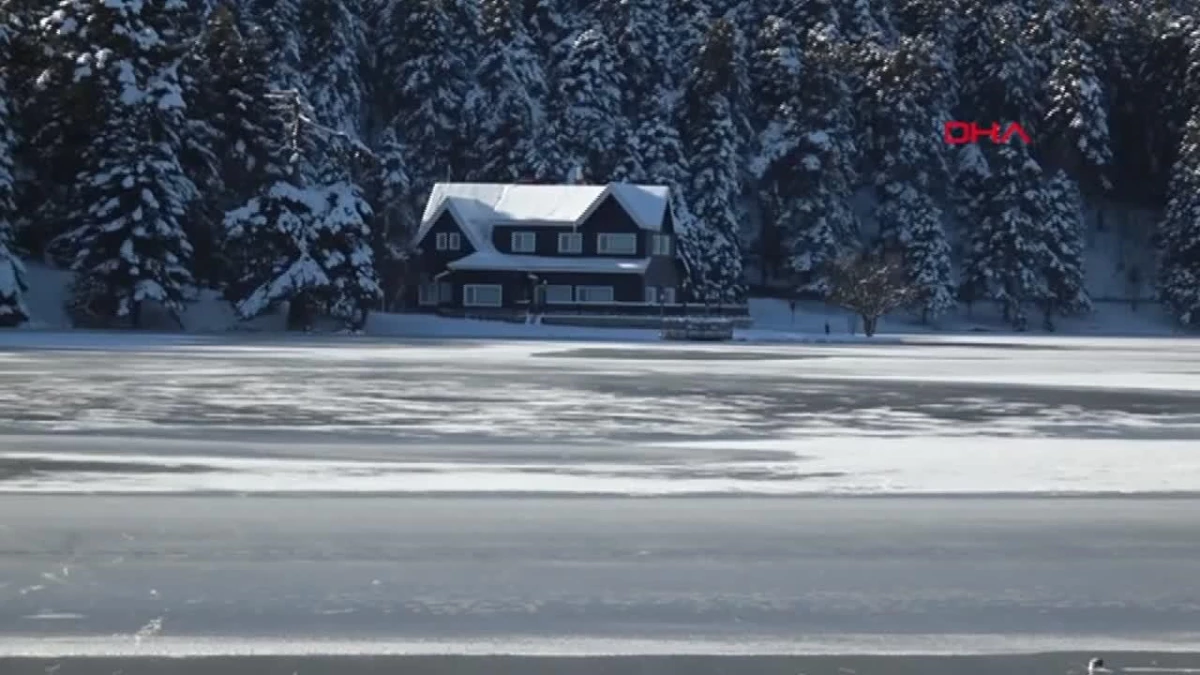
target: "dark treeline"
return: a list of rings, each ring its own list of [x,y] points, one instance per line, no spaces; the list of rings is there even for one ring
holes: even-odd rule
[[[24,258],[74,269],[70,308],[77,321],[99,325],[137,321],[146,301],[178,312],[201,287],[220,288],[246,318],[287,300],[297,321],[325,313],[359,326],[368,310],[388,305],[403,277],[406,251],[428,191],[435,181],[647,182],[674,186],[691,299],[739,303],[747,296],[747,268],[814,297],[829,293],[832,263],[851,255],[882,254],[900,262],[914,293],[912,310],[931,321],[959,302],[996,302],[1014,326],[1023,327],[1031,309],[1047,320],[1089,309],[1083,268],[1084,204],[1097,198],[1156,211],[1157,266],[1142,272],[1182,323],[1200,323],[1200,32],[1194,3],[1145,0],[118,0],[0,0],[0,324],[19,324],[26,316]],[[945,120],[1020,122],[1034,142],[948,146],[941,135]]]

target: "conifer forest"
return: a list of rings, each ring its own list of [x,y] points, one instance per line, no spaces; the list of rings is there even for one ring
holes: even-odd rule
[[[894,255],[913,291],[911,311],[931,322],[961,303],[994,303],[1013,324],[1089,311],[1084,217],[1099,203],[1146,211],[1154,265],[1131,270],[1181,325],[1200,325],[1200,8],[1191,0],[0,0],[0,326],[25,322],[32,264],[73,270],[69,310],[87,325],[135,325],[146,302],[177,313],[203,289],[219,289],[243,317],[254,317],[287,300],[360,326],[368,311],[391,307],[429,191],[435,182],[637,182],[671,186],[689,297],[696,302],[742,303],[754,289],[770,287],[817,298],[829,294],[832,263],[852,255]],[[1031,142],[949,144],[942,133],[948,120],[1021,124]]]

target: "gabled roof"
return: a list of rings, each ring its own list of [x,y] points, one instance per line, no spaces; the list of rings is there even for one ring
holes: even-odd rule
[[[669,200],[669,187],[614,183],[603,185],[549,185],[474,183],[439,183],[434,186],[423,214],[416,241],[421,241],[445,210],[450,210],[477,251],[493,251],[491,240],[492,227],[499,223],[521,222],[540,225],[561,225],[565,227],[578,227],[609,196],[614,197],[642,230],[660,231]]]

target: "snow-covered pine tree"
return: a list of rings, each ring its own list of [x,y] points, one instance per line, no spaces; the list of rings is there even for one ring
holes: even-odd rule
[[[776,15],[787,18],[797,26],[803,32],[823,28],[840,34],[842,18],[839,9],[840,3],[835,0],[813,0],[803,3],[797,3],[790,0],[777,0],[787,6],[779,8],[775,11]]]
[[[463,31],[454,25],[458,14],[451,0],[408,0],[394,3],[389,31],[403,36],[404,53],[398,58],[385,51],[380,57],[386,79],[377,89],[382,93],[395,92],[385,105],[389,121],[384,130],[392,138],[403,138],[408,159],[406,163],[411,185],[405,196],[406,221],[412,221],[437,181],[462,180],[468,171],[472,145],[463,103],[470,86],[471,73],[467,59],[473,47],[461,43],[459,36]]]
[[[280,158],[272,155],[278,147],[271,139],[280,137],[279,119],[272,109],[269,98],[271,65],[267,39],[260,27],[249,21],[239,21],[230,8],[222,5],[211,14],[196,46],[185,61],[185,82],[190,132],[183,156],[185,169],[200,189],[201,198],[190,221],[189,236],[196,249],[196,270],[198,278],[221,283],[224,277],[219,247],[223,234],[222,221],[227,211],[258,194],[280,175]]]
[[[895,0],[892,15],[895,26],[901,33],[912,36],[922,36],[932,39],[939,37],[951,38],[959,27],[958,14],[959,0]]]
[[[882,250],[900,255],[923,320],[935,319],[953,305],[950,252],[943,224],[943,215],[934,198],[935,185],[946,175],[940,135],[941,119],[936,105],[940,83],[934,57],[935,47],[927,39],[904,37],[894,51],[882,52],[867,79],[867,89],[874,93],[869,105],[872,134],[869,139],[875,172],[878,202],[876,214]]]
[[[103,121],[89,144],[82,149],[83,167],[73,186],[78,226],[65,237],[73,250],[73,268],[77,274],[71,309],[89,320],[129,319],[137,328],[145,301],[154,301],[178,318],[192,284],[191,263],[192,249],[182,225],[191,202],[197,197],[196,187],[185,174],[180,159],[185,118],[178,72],[180,59],[178,23],[185,8],[181,4],[103,0],[76,0],[60,3],[59,11],[43,22],[42,29],[62,42],[56,56],[74,65],[74,86],[87,87],[97,100],[93,114]]]
[[[1048,36],[1052,43],[1041,50],[1051,59],[1039,108],[1042,114],[1038,124],[1039,136],[1046,141],[1039,144],[1044,161],[1065,168],[1084,179],[1085,185],[1093,189],[1107,189],[1111,187],[1108,175],[1112,162],[1108,117],[1108,102],[1100,76],[1103,65],[1092,46],[1088,43],[1085,25],[1093,11],[1079,0],[1058,0],[1036,23],[1042,26],[1059,27]]]
[[[1177,12],[1168,0],[1113,0],[1096,7],[1099,36],[1089,41],[1100,58],[1109,107],[1109,127],[1113,158],[1109,176],[1113,185],[1108,198],[1160,208],[1167,202],[1173,163],[1191,112],[1191,103],[1179,93],[1187,87],[1187,70],[1192,59],[1189,55],[1198,16]]]
[[[673,33],[667,4],[658,0],[608,0],[603,10],[608,17],[609,34],[620,60],[620,68],[627,80],[622,92],[624,116],[631,129],[631,137],[621,150],[625,153],[614,172],[614,180],[663,184],[678,188],[686,173],[686,164],[678,124],[680,101],[677,64],[682,63],[671,42],[662,37]]]
[[[272,86],[277,89],[303,91],[306,84],[304,75],[305,41],[300,20],[303,0],[244,0],[247,11],[239,13],[240,17],[261,27],[268,41],[267,50],[271,55],[272,72],[271,77]]]
[[[382,298],[372,252],[371,209],[346,167],[351,166],[349,151],[361,151],[361,144],[317,122],[313,111],[295,91],[274,93],[287,132],[281,152],[287,157],[284,177],[267,187],[264,193],[225,215],[226,250],[233,256],[233,280],[226,291],[242,318],[256,317],[282,302],[288,302],[288,328],[311,329],[317,314],[325,312],[344,320],[351,329],[361,329],[371,308]]]
[[[1085,287],[1083,221],[1082,200],[1076,183],[1060,169],[1046,183],[1043,189],[1043,212],[1040,231],[1043,239],[1044,267],[1044,295],[1039,299],[1043,310],[1043,323],[1046,330],[1054,330],[1054,316],[1069,316],[1090,310],[1091,302]]]
[[[799,90],[802,67],[802,36],[794,25],[782,17],[770,16],[764,20],[755,40],[749,66],[750,83],[755,92],[751,119],[757,129],[764,130],[780,127],[784,122],[778,117],[782,107],[795,102]],[[786,154],[787,145],[768,141],[762,149],[775,156],[781,151]],[[773,134],[768,132],[765,136],[765,140],[771,141]]]
[[[673,62],[681,67],[675,69],[677,80],[674,84],[683,87],[693,75],[691,70],[695,60],[695,56],[704,45],[715,13],[712,8],[710,0],[669,0],[668,14],[671,26],[669,43],[674,47]]]
[[[1169,192],[1170,199],[1157,232],[1159,260],[1158,277],[1158,294],[1160,299],[1182,325],[1189,326],[1200,326],[1200,106],[1196,106],[1185,130],[1185,134],[1173,169]],[[1195,67],[1200,75],[1200,60]]]
[[[761,227],[756,254],[765,280],[779,278],[786,253],[781,243],[795,226],[795,221],[781,222],[785,214],[791,214],[791,203],[798,195],[796,173],[804,169],[797,164],[797,151],[803,131],[794,116],[799,110],[801,66],[801,43],[797,30],[789,21],[776,16],[767,16],[757,36],[749,67],[751,84],[757,94],[752,112],[752,122],[756,128],[755,153],[749,163],[751,178],[757,181],[757,194],[761,215]]]
[[[970,248],[964,263],[963,277],[967,287],[983,290],[1000,305],[1004,319],[1019,331],[1027,327],[1026,304],[1046,296],[1043,266],[1047,257],[1040,229],[1044,214],[1043,171],[1020,141],[1012,141],[1008,144],[996,146],[989,160],[993,172],[982,218],[970,231]]]
[[[376,148],[377,164],[371,174],[372,179],[367,181],[370,202],[376,205],[372,231],[372,243],[375,254],[375,265],[378,270],[385,308],[391,308],[394,299],[399,297],[406,276],[409,244],[416,216],[410,206],[413,202],[413,182],[407,165],[409,153],[391,130],[385,131]]]
[[[708,304],[737,304],[745,301],[747,291],[742,269],[739,223],[735,203],[741,192],[741,162],[738,133],[729,96],[733,86],[733,52],[736,47],[736,28],[726,19],[717,19],[713,23],[696,59],[687,97],[686,138],[692,163],[688,210],[695,218],[680,238],[680,253],[688,270],[686,289],[690,299]]]
[[[11,102],[12,93],[8,85],[11,65],[15,62],[12,35],[16,27],[16,18],[4,2],[0,0],[0,328],[18,325],[28,320],[29,314],[22,295],[28,289],[23,265],[13,248],[14,222],[16,217],[14,162],[14,152],[17,140],[14,128],[13,106]]]
[[[574,27],[580,21],[580,13],[570,11],[569,3],[564,0],[524,0],[524,22],[543,64],[547,81],[553,91],[557,82],[560,68],[572,46],[574,36],[577,32]]]
[[[847,0],[841,13],[843,23],[842,28],[847,38],[853,42],[870,42],[882,45],[889,45],[898,37],[893,26],[888,2],[884,0]]]
[[[576,37],[562,66],[559,83],[562,106],[560,128],[567,131],[561,142],[565,160],[573,167],[581,168],[586,182],[610,183],[620,162],[628,154],[621,149],[629,142],[631,132],[623,110],[623,92],[627,85],[619,66],[617,54],[604,33],[594,28],[583,31]]]
[[[970,238],[975,225],[985,212],[992,175],[987,156],[978,144],[956,146],[949,149],[948,168],[951,173],[950,207],[960,224],[958,245],[953,252],[957,260],[966,262],[970,257]],[[958,299],[966,304],[968,313],[972,312],[975,303],[988,297],[986,284],[980,285],[984,280],[980,277],[960,272],[957,290]]]
[[[366,88],[363,78],[366,69],[363,62],[366,49],[363,0],[301,0],[299,24],[302,28],[302,56],[307,96],[319,119],[332,128],[358,137],[362,136],[366,119]]]
[[[59,14],[74,17],[78,14],[73,7],[33,1],[9,4],[10,9],[19,10],[25,29],[18,34],[17,46],[24,57],[7,65],[10,73],[20,72],[26,104],[18,112],[23,144],[18,149],[22,166],[32,175],[22,183],[18,205],[36,227],[23,228],[19,234],[22,243],[34,258],[43,258],[52,253],[60,264],[69,264],[72,253],[62,236],[78,223],[79,203],[73,190],[76,177],[84,169],[86,149],[102,123],[99,88],[92,78],[75,76],[88,73],[86,62],[77,65],[73,57],[82,55],[74,33],[58,34]]]
[[[1031,111],[1036,110],[1038,81],[1036,63],[1031,54],[1026,27],[1029,21],[1029,13],[1019,0],[998,0],[994,2],[965,2],[960,13],[959,30],[955,35],[955,60],[960,88],[960,105],[955,119],[977,121],[981,124],[1019,122],[1027,129],[1034,129],[1036,120],[1030,119]]]
[[[482,55],[477,67],[475,87],[467,97],[467,108],[474,145],[469,177],[481,182],[506,182],[526,180],[561,181],[566,172],[545,108],[548,94],[545,77],[533,43],[521,22],[516,0],[482,0]]]
[[[792,272],[804,280],[800,290],[827,297],[831,289],[833,265],[855,241],[859,233],[859,222],[850,204],[858,179],[855,163],[859,153],[853,137],[855,115],[849,82],[845,74],[845,52],[831,26],[819,26],[807,31],[804,47],[805,66],[801,75],[797,102],[787,114],[798,131],[798,142],[790,178],[793,183],[784,217],[783,251]]]

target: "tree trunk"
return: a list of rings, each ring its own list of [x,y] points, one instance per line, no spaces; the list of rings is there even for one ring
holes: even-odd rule
[[[310,317],[308,297],[306,293],[299,293],[290,300],[286,322],[288,331],[307,331],[310,327]]]
[[[874,336],[876,330],[879,317],[875,316],[862,315],[864,335],[869,338]]]
[[[142,320],[142,301],[133,301],[131,308],[131,318],[132,328],[136,330],[141,328]]]
[[[364,308],[357,313],[351,323],[350,328],[353,331],[359,332],[364,330],[369,317],[370,309]]]

